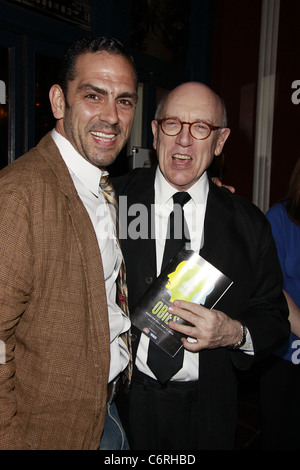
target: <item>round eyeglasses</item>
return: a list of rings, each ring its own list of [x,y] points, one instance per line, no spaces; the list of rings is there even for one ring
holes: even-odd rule
[[[207,139],[210,136],[211,132],[220,129],[224,127],[220,126],[215,126],[210,124],[203,121],[198,121],[190,123],[191,122],[184,122],[176,118],[169,118],[158,119],[157,122],[161,127],[162,131],[169,136],[174,136],[178,135],[181,131],[184,124],[189,125],[189,131],[191,135],[194,139],[201,140]]]

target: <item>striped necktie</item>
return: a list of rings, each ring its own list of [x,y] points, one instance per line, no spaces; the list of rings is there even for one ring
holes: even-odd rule
[[[120,246],[118,235],[119,235],[119,210],[118,203],[114,189],[107,175],[101,177],[100,187],[108,205],[114,225],[116,238],[118,245]],[[127,317],[129,317],[128,298],[128,293],[126,279],[126,272],[124,259],[122,254],[122,260],[117,280],[117,303]],[[132,374],[132,355],[130,333],[129,331],[121,335],[121,336],[129,352],[130,356],[129,364],[128,365],[124,372],[127,380],[126,386],[129,386]]]

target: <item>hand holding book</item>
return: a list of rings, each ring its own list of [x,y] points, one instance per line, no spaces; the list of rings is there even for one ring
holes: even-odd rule
[[[211,311],[233,283],[232,281],[198,254],[190,250],[182,249],[170,262],[142,298],[131,315],[132,323],[136,326],[153,341],[173,357],[183,345],[182,336],[184,335],[196,338],[198,342],[192,348],[201,348],[201,344],[207,344],[208,338],[201,337],[199,329],[203,327],[210,330],[214,325],[218,328],[226,324],[223,315],[215,310]],[[210,323],[203,318],[209,312]],[[210,337],[210,345],[218,340]],[[224,327],[224,336],[228,334]],[[174,326],[170,329],[170,321]],[[188,348],[185,341],[184,346]]]
[[[226,347],[236,343],[241,339],[241,323],[232,319],[222,312],[217,310],[205,308],[204,306],[193,303],[180,300],[175,300],[173,304],[168,308],[168,312],[179,317],[189,323],[188,325],[172,321],[168,322],[171,329],[189,337],[195,338],[196,342],[191,342],[184,337],[181,339],[184,346],[187,350],[194,352],[205,349],[220,347]]]

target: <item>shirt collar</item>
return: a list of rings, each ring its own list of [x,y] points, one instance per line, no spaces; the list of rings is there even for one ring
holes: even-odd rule
[[[63,159],[65,162],[68,168],[83,184],[90,191],[97,197],[99,193],[99,186],[100,180],[102,175],[106,175],[109,173],[105,170],[104,172],[86,160],[79,154],[68,140],[60,134],[54,129],[51,131],[51,135],[59,150]]]
[[[158,167],[156,172],[155,183],[155,202],[159,204],[166,204],[170,201],[172,197],[177,191],[164,177],[159,167]],[[208,192],[209,187],[207,174],[205,171],[204,174],[198,179],[194,185],[190,187],[187,191],[190,195],[192,201],[196,204],[201,204],[206,203]]]

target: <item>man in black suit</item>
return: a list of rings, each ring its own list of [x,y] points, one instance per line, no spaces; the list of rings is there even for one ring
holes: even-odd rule
[[[131,312],[161,270],[169,214],[172,210],[174,192],[188,193],[190,198],[184,207],[184,215],[188,228],[191,248],[230,278],[234,283],[213,310],[185,301],[175,301],[170,311],[189,322],[191,326],[169,323],[170,327],[195,340],[182,339],[184,350],[183,361],[171,379],[166,381],[159,378],[148,358],[149,339],[133,327],[132,342],[135,365],[130,392],[120,394],[117,404],[132,449],[170,450],[229,449],[234,445],[236,422],[236,400],[237,386],[236,369],[247,370],[254,362],[268,354],[286,339],[289,333],[288,310],[282,291],[282,278],[275,247],[268,222],[259,209],[247,201],[223,188],[219,188],[209,181],[206,171],[215,155],[219,155],[230,132],[226,123],[226,111],[220,98],[208,87],[200,83],[191,82],[181,85],[168,94],[159,107],[152,127],[159,165],[146,169],[137,169],[113,182],[120,196],[126,196],[128,232],[125,237],[123,225],[122,248],[126,260],[129,301]],[[140,239],[129,232],[138,215],[133,212],[140,207],[147,208],[147,234],[142,228]],[[168,370],[162,357],[155,361]]]

